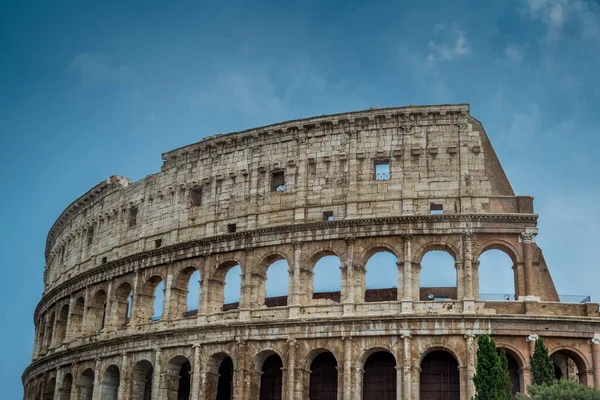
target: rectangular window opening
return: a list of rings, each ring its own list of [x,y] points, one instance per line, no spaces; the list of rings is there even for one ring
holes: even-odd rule
[[[227,229],[228,233],[235,233],[237,229],[236,225],[234,222],[233,224],[229,224],[227,225]]]
[[[129,227],[133,227],[136,226],[137,222],[137,217],[138,211],[137,207],[131,207],[129,211]]]
[[[271,191],[277,192],[284,191],[285,189],[285,178],[284,171],[276,171],[271,174]]]
[[[89,228],[87,232],[87,246],[90,248],[93,242],[94,231],[93,228]]]
[[[433,215],[439,215],[443,214],[443,204],[430,203],[430,214]]]
[[[198,186],[190,189],[190,196],[191,206],[194,207],[201,206],[202,204],[202,187]]]
[[[323,221],[333,221],[334,219],[333,211],[325,211],[327,212],[323,212]]]
[[[376,160],[375,163],[375,180],[380,181],[385,181],[390,180],[390,166],[388,158],[383,160]]]
[[[162,246],[162,239],[156,239],[155,242],[155,248],[158,248]]]
[[[103,263],[101,264],[106,264],[107,262],[107,257],[102,257],[101,262]]]

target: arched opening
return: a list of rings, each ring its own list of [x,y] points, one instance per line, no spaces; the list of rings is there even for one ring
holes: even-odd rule
[[[56,383],[56,380],[53,376],[48,382],[46,386],[44,396],[44,400],[52,400],[54,399],[54,395]]]
[[[312,299],[328,299],[338,303],[341,301],[342,279],[342,273],[340,268],[342,265],[340,258],[335,255],[326,255],[319,258],[316,262],[313,269],[313,278]]]
[[[153,376],[153,367],[152,363],[146,360],[141,360],[136,363],[132,371],[131,384],[131,400],[151,400]]]
[[[38,352],[43,352],[45,349],[46,345],[45,340],[46,330],[46,326],[45,315],[42,315],[38,321],[37,330],[38,328],[37,335],[37,346]]]
[[[396,391],[396,381],[397,377],[396,368],[396,362],[394,356],[390,353],[386,351],[379,351],[370,355],[367,359],[364,365],[363,384],[363,400],[396,400],[397,396]]]
[[[185,313],[188,313],[194,310],[199,310],[199,303],[201,287],[200,282],[200,272],[196,269],[190,276],[188,280],[187,286],[186,307]]]
[[[319,354],[314,358],[310,366],[309,398],[312,400],[337,400],[338,383],[337,362],[334,355],[330,352],[326,351]]]
[[[551,357],[554,363],[555,377],[559,379],[575,380],[587,386],[587,369],[584,361],[579,354],[571,350],[561,349],[551,354]]]
[[[512,355],[510,350],[505,349],[505,353],[507,358],[508,364],[508,371],[512,389],[513,398],[521,391],[521,387],[520,380],[521,380],[519,372],[521,368],[519,363],[516,357]],[[498,353],[502,350],[499,348]]]
[[[100,384],[99,393],[99,398],[103,400],[117,400],[117,398],[120,380],[120,373],[119,368],[115,365],[110,365],[105,371]]]
[[[460,380],[458,367],[458,363],[452,354],[441,350],[431,352],[425,356],[421,363],[420,384],[420,400],[437,400],[441,399],[448,400],[460,400]]]
[[[365,301],[370,302],[393,301],[397,301],[398,272],[397,257],[392,253],[388,251],[379,251],[372,255],[368,260],[365,266]]]
[[[82,326],[83,318],[85,307],[85,301],[83,295],[77,299],[71,315],[71,324],[70,329],[72,338],[76,338],[81,336],[83,332],[82,331]]]
[[[188,400],[190,395],[190,385],[191,381],[190,377],[191,366],[189,360],[183,356],[176,356],[167,363],[165,376],[162,389],[159,397],[169,400]]]
[[[80,400],[92,400],[94,385],[94,372],[91,368],[87,368],[81,375],[79,384]]]
[[[61,307],[56,324],[56,344],[62,344],[66,337],[67,323],[69,312],[69,304],[65,304]]]
[[[150,321],[156,321],[161,319],[163,313],[164,295],[164,285],[163,280],[160,276],[156,275],[149,278],[143,286],[141,291],[137,295],[138,299],[136,305],[137,309],[136,313],[139,317],[139,323],[146,323]]]
[[[100,332],[105,326],[106,311],[106,304],[107,296],[105,291],[101,289],[96,292],[93,297],[88,308],[88,317],[86,323],[89,327],[92,333],[96,332]]]
[[[46,341],[45,348],[48,348],[52,346],[53,332],[55,318],[55,314],[54,310],[51,314],[46,327],[46,335],[45,333]]]
[[[222,311],[234,310],[239,308],[240,297],[241,293],[241,277],[242,271],[240,265],[235,265],[230,268],[225,275],[222,296]]]
[[[458,279],[455,260],[450,253],[442,250],[431,250],[425,254],[421,261],[421,268],[419,276],[420,296],[421,301],[432,301],[454,300],[458,299],[457,286]]]
[[[176,276],[172,284],[171,291],[171,298],[169,306],[171,310],[170,315],[180,318],[181,317],[193,316],[197,315],[198,305],[199,307],[200,283],[200,273],[193,265],[182,269]]]
[[[272,262],[268,267],[266,271],[265,294],[264,304],[268,307],[286,306],[288,297],[289,275],[289,267],[288,262],[284,259],[279,259],[279,260]]]
[[[115,293],[114,303],[113,307],[115,308],[115,328],[120,329],[124,327],[129,323],[131,310],[132,298],[133,293],[131,285],[127,282],[123,282],[117,289]]]
[[[276,354],[272,354],[265,359],[262,366],[261,371],[260,395],[259,400],[282,400],[282,372],[283,364],[281,358]]]
[[[73,379],[72,374],[68,373],[63,377],[62,386],[60,390],[59,400],[70,400],[71,398],[71,393],[72,389]]]
[[[233,400],[233,380],[234,368],[232,360],[230,357],[225,357],[220,363],[218,370],[218,378],[217,387],[216,400]]]
[[[504,251],[495,249],[488,249],[479,256],[479,265],[477,269],[479,281],[479,300],[515,300],[516,276],[516,271],[513,267],[513,260]]]

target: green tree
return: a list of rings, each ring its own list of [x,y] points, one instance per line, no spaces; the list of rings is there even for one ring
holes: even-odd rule
[[[512,399],[511,387],[507,369],[507,361],[503,365],[496,349],[496,345],[493,339],[485,334],[478,337],[477,364],[476,374],[473,379],[477,394],[474,400],[508,400]]]
[[[562,379],[558,380],[555,379],[550,385],[545,384],[539,385],[531,385],[527,388],[530,396],[526,396],[522,394],[517,394],[517,400],[600,400],[600,392],[592,388],[584,386],[576,381]]]
[[[536,341],[533,355],[531,355],[530,359],[532,382],[533,385],[551,385],[555,382],[554,368],[554,364],[548,353],[548,350],[544,343],[542,338],[538,338]]]
[[[510,380],[510,376],[508,370],[508,359],[504,347],[502,347],[499,352],[499,358],[501,369],[501,374],[502,374],[501,378],[502,382],[503,392],[507,394],[509,399],[512,399],[512,384]]]

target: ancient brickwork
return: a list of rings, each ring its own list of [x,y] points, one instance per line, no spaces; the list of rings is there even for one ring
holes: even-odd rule
[[[432,372],[444,365],[450,398],[467,399],[474,395],[475,335],[490,334],[507,350],[514,365],[514,387],[522,391],[529,382],[529,353],[536,335],[545,336],[562,375],[577,374],[582,383],[600,388],[600,321],[597,304],[560,303],[542,254],[535,242],[537,220],[531,196],[515,196],[481,123],[469,115],[468,104],[378,109],[305,119],[205,139],[200,142],[163,154],[162,171],[134,183],[123,177],[109,177],[65,209],[48,234],[44,294],[35,312],[36,338],[32,362],[23,375],[26,399],[279,399],[333,398],[343,400],[436,398]],[[482,301],[479,292],[479,256],[489,248],[504,251],[513,261],[516,301]],[[427,251],[446,250],[455,259],[456,287],[426,288],[420,284],[421,262]],[[370,290],[366,287],[366,264],[375,253],[390,252],[397,258],[397,280],[384,289]],[[341,275],[340,292],[314,293],[314,266],[322,257],[332,255],[339,257]],[[267,269],[277,260],[286,260],[289,274],[287,296],[266,298]],[[224,288],[227,272],[238,265],[241,270],[240,302],[224,305]],[[197,270],[200,276],[199,310],[188,310],[187,297],[191,278]],[[153,318],[157,285],[164,284],[164,306],[161,318]],[[434,293],[444,301],[431,301]]]

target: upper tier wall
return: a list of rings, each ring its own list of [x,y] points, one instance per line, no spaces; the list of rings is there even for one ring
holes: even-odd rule
[[[469,115],[469,105],[454,105],[376,109],[293,121],[226,135],[216,135],[200,142],[163,154],[164,163],[161,171],[132,184],[127,178],[112,177],[96,186],[66,209],[51,229],[47,240],[46,255],[45,290],[99,264],[157,247],[225,233],[231,228],[237,231],[323,220],[324,212],[332,212],[335,219],[355,219],[402,215],[429,214],[431,203],[442,205],[444,213],[533,213],[532,198],[515,196],[481,124]],[[389,162],[389,180],[376,180],[375,164]],[[274,190],[275,172],[284,172],[285,190]]]

